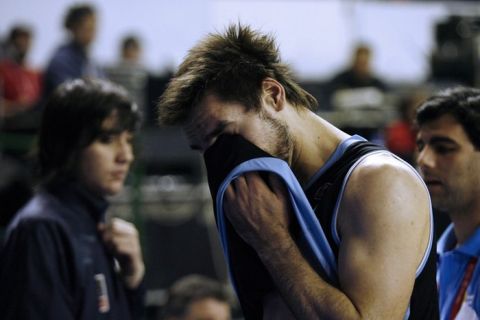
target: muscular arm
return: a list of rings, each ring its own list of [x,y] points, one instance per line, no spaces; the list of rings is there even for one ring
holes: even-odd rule
[[[388,159],[381,164],[368,160],[356,169],[349,180],[340,210],[338,224],[341,239],[338,266],[340,288],[333,287],[318,276],[304,258],[288,232],[288,204],[279,181],[273,178],[267,186],[256,174],[249,174],[236,181],[227,193],[227,215],[239,233],[257,252],[272,276],[283,298],[298,319],[400,319],[405,315],[415,278],[415,271],[420,262],[428,242],[429,221],[427,193],[415,175],[395,160]]]

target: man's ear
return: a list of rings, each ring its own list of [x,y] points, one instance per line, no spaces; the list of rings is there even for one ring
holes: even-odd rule
[[[279,82],[272,78],[266,77],[262,82],[262,99],[266,104],[271,106],[277,111],[281,111],[285,106],[286,97],[285,96],[285,91],[283,87]]]

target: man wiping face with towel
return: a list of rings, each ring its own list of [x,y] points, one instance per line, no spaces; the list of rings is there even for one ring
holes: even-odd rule
[[[315,99],[294,82],[287,66],[280,61],[279,54],[273,38],[241,25],[229,26],[225,34],[210,34],[191,50],[168,86],[159,103],[160,123],[183,126],[192,147],[204,154],[219,232],[232,281],[247,319],[372,319],[438,319],[438,308],[435,279],[435,258],[431,249],[433,228],[428,192],[414,169],[390,153],[358,136],[350,136],[319,117],[312,110],[316,104]]]

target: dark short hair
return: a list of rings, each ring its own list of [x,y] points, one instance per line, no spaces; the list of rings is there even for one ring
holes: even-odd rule
[[[140,46],[140,42],[136,36],[130,35],[131,36],[126,36],[122,41],[122,47],[121,45],[122,51],[124,51],[132,47],[135,48],[139,48]]]
[[[296,107],[314,109],[317,104],[316,99],[297,84],[294,80],[289,66],[281,61],[278,48],[273,37],[254,30],[249,27],[238,24],[229,26],[224,34],[210,34],[193,48],[189,52],[160,99],[158,105],[159,123],[168,125],[183,124],[188,119],[192,106],[199,102],[207,92],[215,94],[223,101],[240,103],[249,109],[258,109],[260,105],[262,81],[268,77],[275,79],[284,87],[287,100]]]
[[[101,126],[103,121],[111,115],[113,111],[117,112],[118,118],[114,131],[129,131],[133,132],[139,127],[141,115],[138,108],[129,97],[124,88],[105,80],[93,79],[75,79],[60,85],[49,98],[43,111],[38,142],[38,154],[41,179],[48,180],[55,178],[68,177],[73,174],[80,152],[102,134]]]
[[[28,26],[24,25],[16,25],[11,28],[9,33],[8,40],[9,43],[13,43],[17,38],[22,37],[31,37],[32,33],[31,29]]]
[[[361,54],[365,54],[369,55],[371,54],[371,50],[370,46],[366,43],[357,43],[354,50],[354,56],[357,56]]]
[[[168,289],[168,298],[166,304],[163,309],[163,318],[165,319],[169,317],[180,317],[185,315],[190,305],[194,302],[209,298],[231,305],[232,303],[232,296],[225,286],[218,282],[205,276],[197,275],[189,275],[178,280]]]
[[[480,89],[465,87],[456,87],[441,91],[428,99],[417,109],[416,118],[417,125],[420,126],[437,119],[442,116],[448,114],[454,117],[463,128],[473,145],[480,150]]]
[[[85,4],[78,4],[80,5],[75,5],[69,8],[64,20],[64,27],[68,30],[72,31],[86,16],[90,16],[95,14],[95,10],[91,5]]]

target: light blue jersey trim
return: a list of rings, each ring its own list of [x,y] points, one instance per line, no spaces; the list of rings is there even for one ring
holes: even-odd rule
[[[305,189],[307,189],[327,170],[342,156],[347,148],[354,143],[364,141],[368,141],[362,137],[358,135],[353,135],[344,140],[340,143],[332,154],[326,162],[309,180],[305,186]]]
[[[322,228],[299,183],[288,165],[285,161],[276,158],[268,157],[263,157],[246,161],[234,168],[224,180],[220,186],[217,194],[216,201],[217,212],[216,213],[221,242],[232,282],[236,289],[236,285],[231,270],[228,248],[228,237],[226,231],[225,218],[223,206],[223,200],[226,189],[233,180],[244,173],[254,171],[263,171],[275,173],[279,175],[285,183],[289,192],[292,208],[302,230],[302,234],[308,244],[307,248],[312,251],[314,257],[329,279],[333,283],[337,283],[337,265],[335,257],[332,250],[329,245]]]

